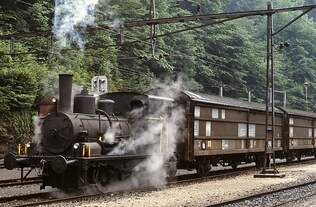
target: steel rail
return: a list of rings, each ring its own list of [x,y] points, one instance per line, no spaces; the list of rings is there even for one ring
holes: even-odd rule
[[[311,193],[313,194],[309,194],[305,196],[304,196],[294,199],[290,199],[285,202],[279,203],[275,205],[272,206],[274,207],[279,207],[284,205],[287,204],[294,202],[298,202],[297,201],[305,199],[316,195],[316,193]]]
[[[0,197],[0,204],[2,204],[6,202],[22,200],[36,198],[47,196],[48,198],[49,196],[52,192],[38,192],[40,193],[35,193],[24,195],[10,196],[4,197]]]
[[[33,206],[46,205],[50,204],[63,202],[68,201],[74,201],[83,200],[89,198],[98,198],[98,197],[110,195],[114,193],[116,194],[132,192],[143,192],[157,190],[161,189],[158,187],[149,186],[148,187],[144,187],[133,189],[117,191],[111,191],[103,193],[103,192],[92,194],[88,194],[71,196],[63,198],[55,198],[47,200],[42,201],[38,201],[17,205],[14,207],[22,207]],[[239,175],[243,172],[253,167],[241,168],[237,170],[233,170],[233,172],[225,172],[228,170],[224,170],[220,173],[215,175],[211,175],[206,177],[199,177],[187,179],[182,179],[174,181],[170,181],[165,185],[171,187],[180,184],[189,184],[193,182],[200,182],[208,180],[226,178],[224,177],[233,176],[237,176]],[[33,198],[33,196],[30,197]]]
[[[194,174],[187,175],[177,176],[178,179],[174,181],[168,181],[166,186],[171,187],[175,187],[180,184],[188,184],[196,182],[203,182],[212,180],[217,179],[223,179],[229,177],[237,176],[248,171],[251,172],[257,168],[253,166],[248,166],[246,167],[237,168],[237,169],[212,171],[209,174],[209,176],[203,177],[198,177]],[[96,198],[113,194],[114,193],[116,194],[132,192],[143,192],[148,191],[159,190],[159,187],[155,187],[149,186],[150,187],[145,187],[134,189],[125,190],[119,191],[112,191],[93,194],[79,195],[71,196],[63,198],[49,198],[49,200],[39,201],[27,203],[16,205],[16,207],[37,206],[41,205],[45,205],[69,201],[74,201],[83,200],[89,198]],[[289,166],[294,165],[298,163],[316,161],[312,159],[304,159],[306,160],[297,161],[289,163],[280,163],[280,165],[285,165]],[[34,194],[30,194],[28,198],[36,198],[36,196],[31,196]],[[21,198],[17,200],[22,200],[24,196],[20,196]],[[14,200],[14,199],[10,197],[4,199],[9,199]],[[43,196],[48,193],[40,194],[39,195]],[[2,202],[1,197],[0,202]]]
[[[254,194],[247,196],[241,197],[236,199],[228,200],[230,201],[225,201],[220,203],[214,204],[209,205],[208,207],[221,207],[223,206],[235,204],[249,200],[250,200],[262,197],[268,195],[275,194],[273,193],[278,193],[284,191],[293,189],[303,187],[310,185],[316,184],[316,180],[312,180],[314,181],[311,181],[294,185],[281,188],[269,191],[257,193],[258,194]]]
[[[42,182],[42,178],[40,177],[31,177],[29,178],[24,178],[23,181],[20,179],[12,179],[4,180],[0,180],[0,188],[5,187],[15,186],[26,185],[37,184]]]

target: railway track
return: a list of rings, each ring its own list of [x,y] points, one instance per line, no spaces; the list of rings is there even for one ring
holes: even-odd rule
[[[4,197],[0,197],[0,204],[4,204],[5,202],[16,201],[20,201],[28,199],[40,198],[44,198],[45,197],[49,198],[51,194],[50,193],[52,192],[38,192],[40,193],[36,193],[24,195],[12,196]]]
[[[249,200],[250,201],[254,199],[257,199],[262,197],[271,195],[285,191],[304,187],[310,185],[316,184],[316,180],[313,180],[313,181],[302,183],[295,185],[290,186],[277,189],[269,191],[259,193],[234,199],[216,204],[209,205],[209,207],[217,207],[232,206],[237,205],[238,207],[238,204]],[[285,202],[283,202],[273,205],[274,206],[281,206],[285,204],[293,202],[300,199],[304,198],[304,196],[297,199],[293,199],[293,200],[289,198],[290,199]],[[311,195],[316,195],[316,193],[315,193]],[[312,196],[310,195],[309,195],[305,197]]]
[[[37,206],[63,202],[70,201],[75,201],[101,197],[108,196],[114,193],[119,194],[131,192],[139,192],[150,191],[159,189],[159,187],[142,187],[142,188],[126,190],[119,191],[115,191],[103,192],[92,194],[85,194],[69,196],[61,198],[55,198],[48,195],[49,193],[34,194],[23,196],[14,196],[5,198],[0,200],[0,204],[6,202],[13,201],[17,201],[28,200],[40,197],[42,199],[44,197],[48,198],[44,200],[40,200],[24,203],[15,205],[16,207]],[[216,171],[216,173],[212,175],[203,178],[191,176],[179,176],[177,180],[168,182],[166,186],[171,186],[181,184],[196,182],[202,182],[208,180],[219,178],[224,178],[230,176],[237,176],[243,172],[255,168],[253,167],[244,167],[246,168],[241,168],[237,170],[232,170],[227,172],[227,170],[222,170]]]
[[[100,197],[108,196],[113,194],[121,194],[131,192],[140,192],[158,190],[160,187],[146,187],[142,188],[128,190],[103,192],[91,194],[83,194],[75,195],[59,198],[57,198],[46,192],[44,193],[39,193],[22,196],[14,196],[0,199],[0,205],[6,202],[15,201],[23,201],[23,203],[14,205],[17,207],[34,206],[46,205],[56,203],[71,201],[83,201],[87,199],[94,198],[96,199]],[[214,179],[224,179],[224,178],[237,176],[248,171],[252,171],[256,169],[254,166],[248,166],[235,169],[225,170],[212,171],[210,175],[206,177],[197,177],[195,174],[183,175],[177,177],[177,180],[168,182],[167,186],[171,187],[180,184],[187,184],[208,181]],[[262,196],[271,194],[289,189],[296,188],[310,184],[316,183],[316,181],[311,182],[289,187],[263,193],[249,196],[229,201],[224,202],[219,204],[211,205],[213,207],[226,205],[251,199]],[[299,163],[304,163],[308,162],[313,161],[309,159],[300,161]],[[291,162],[286,165],[294,165],[299,162]],[[41,200],[32,201],[28,202],[28,201],[36,198]],[[281,163],[280,165],[285,165],[285,163]]]
[[[29,177],[31,178],[26,178],[21,181],[21,179],[12,179],[4,180],[0,180],[0,188],[4,187],[15,186],[24,185],[37,184],[42,182],[42,178],[40,177]]]

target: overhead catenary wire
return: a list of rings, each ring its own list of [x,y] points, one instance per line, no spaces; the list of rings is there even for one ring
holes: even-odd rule
[[[165,24],[178,23],[197,21],[215,20],[219,20],[227,18],[234,18],[244,16],[242,17],[255,16],[259,16],[280,13],[295,11],[305,10],[312,9],[316,8],[316,4],[314,5],[308,5],[304,6],[283,8],[267,10],[266,9],[262,10],[243,11],[235,12],[231,12],[212,14],[207,14],[186,16],[172,17],[160,18],[141,20],[137,20],[125,22],[120,25],[121,28],[141,27],[145,26]],[[13,37],[16,38],[25,38],[37,36],[48,36],[52,34],[51,31],[37,31],[35,32],[19,32],[11,34],[0,35],[0,39],[9,39]],[[99,30],[103,30],[114,29],[110,24],[102,24],[88,27],[88,32],[93,32]]]

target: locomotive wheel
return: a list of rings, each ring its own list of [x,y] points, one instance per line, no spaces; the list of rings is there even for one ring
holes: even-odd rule
[[[175,156],[172,156],[166,164],[166,172],[168,177],[172,179],[176,176],[177,170],[177,160]]]
[[[173,178],[176,176],[177,170],[177,166],[175,165],[177,165],[175,161],[172,161],[168,162],[168,165],[166,171],[167,169],[167,176],[172,179]]]
[[[112,182],[116,180],[117,176],[115,175],[115,171],[111,168],[101,168],[97,170],[96,171],[95,177],[96,183],[100,183],[103,186],[105,186]]]

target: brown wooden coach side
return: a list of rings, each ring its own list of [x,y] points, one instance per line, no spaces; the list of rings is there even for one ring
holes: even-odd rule
[[[315,138],[316,140],[316,128],[315,124],[316,118],[316,114],[311,112],[306,112],[297,110],[287,109],[282,109],[286,112],[285,126],[288,131],[284,137],[285,147],[287,154],[288,159],[293,159],[294,156],[300,159],[302,155],[314,155],[316,147]]]
[[[251,103],[230,98],[211,95],[194,93],[187,91],[177,91],[178,95],[175,99],[176,103],[182,105],[185,110],[185,125],[181,128],[180,137],[177,147],[178,168],[195,168],[202,174],[207,173],[211,164],[215,165],[220,164],[235,167],[242,162],[247,163],[255,161],[261,167],[263,163],[265,144],[265,123],[266,109],[265,104]],[[277,158],[287,158],[295,157],[300,158],[301,155],[316,155],[316,147],[315,143],[316,135],[316,114],[307,112],[280,108],[275,108],[275,120],[274,133],[275,141],[274,146]],[[272,145],[271,129],[268,134],[268,146]],[[269,114],[269,128],[271,128],[271,111]]]
[[[216,159],[216,162],[223,158],[227,162],[238,161],[254,161],[248,158],[264,153],[265,139],[265,105],[256,103],[250,103],[236,100],[231,98],[200,94],[184,91],[182,95],[187,98],[181,98],[185,101],[185,105],[188,110],[186,114],[187,119],[186,134],[182,155],[182,161],[196,162],[207,159],[207,160]],[[276,139],[275,146],[275,150],[282,150],[282,136],[283,112],[276,109],[275,130],[275,135]]]

